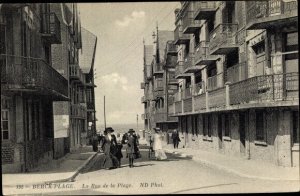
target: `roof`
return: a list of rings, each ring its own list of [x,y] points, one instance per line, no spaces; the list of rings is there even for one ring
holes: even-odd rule
[[[80,51],[79,52],[79,65],[83,73],[89,73],[93,66],[94,62],[95,55],[97,42],[97,37],[92,33],[85,29],[86,28],[81,27],[82,45],[82,47]]]
[[[158,33],[158,44],[160,45],[158,45],[160,60],[162,62],[164,58],[165,49],[167,41],[172,40],[174,40],[174,31],[159,30]]]
[[[147,65],[151,65],[151,63],[153,59],[153,45],[144,45],[144,50],[145,60],[145,64]]]

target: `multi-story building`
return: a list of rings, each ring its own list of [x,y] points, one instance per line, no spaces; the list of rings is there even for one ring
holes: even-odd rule
[[[97,37],[86,29],[82,27],[81,30],[82,39],[83,41],[81,50],[79,52],[79,63],[85,79],[84,94],[83,94],[87,110],[85,126],[85,132],[82,133],[82,142],[86,144],[91,144],[91,140],[92,138],[96,133],[96,120],[95,97],[95,88],[96,86],[94,82],[94,62],[96,51],[97,41]]]
[[[85,95],[91,96],[88,101],[94,100],[93,67],[96,43],[95,36],[91,39],[91,35],[84,30],[81,36],[81,27],[76,4],[27,4],[1,4],[0,9],[0,41],[1,89],[1,116],[2,166],[3,172],[19,172],[31,170],[41,164],[60,157],[81,145],[81,133],[87,133],[88,127],[95,118],[86,119],[90,112],[87,110],[88,104]],[[79,50],[84,47],[85,52],[81,51],[83,62],[79,64]],[[91,94],[88,89],[93,89]],[[95,109],[91,112],[95,115]]]
[[[177,116],[180,131],[185,135],[184,146],[245,158],[270,162],[280,166],[299,166],[299,129],[298,125],[299,115],[299,100],[298,43],[298,26],[297,1],[293,0],[284,1],[278,0],[269,1],[215,1],[181,2],[181,9],[175,10],[176,19],[175,42],[178,46],[178,62],[175,69],[175,76],[179,83],[178,92],[174,95],[173,112],[172,116]]]
[[[53,115],[53,101],[68,101],[68,79],[60,74],[53,66],[51,58],[51,50],[54,44],[58,45],[62,43],[61,30],[61,23],[58,19],[56,14],[49,11],[49,4],[2,4],[0,12],[0,50],[1,78],[1,132],[2,172],[16,172],[27,171],[35,167],[40,163],[50,161],[53,157],[53,144],[54,138]]]
[[[169,83],[170,80],[174,80],[174,69],[176,61],[176,48],[173,42],[174,36],[174,31],[162,31],[157,29],[157,31],[153,33],[154,41],[153,45],[148,46],[144,46],[144,83],[141,84],[141,88],[144,89],[144,95],[142,98],[142,102],[145,103],[145,112],[144,116],[145,124],[145,129],[149,131],[155,127],[159,127],[163,132],[167,133],[174,129],[177,129],[177,117],[172,117],[168,115],[168,109],[169,102],[172,102],[172,96],[175,92],[172,83]],[[169,137],[165,137],[166,141]]]

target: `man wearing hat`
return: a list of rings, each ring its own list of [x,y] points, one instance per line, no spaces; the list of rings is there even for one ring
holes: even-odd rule
[[[104,132],[105,134],[102,146],[103,152],[104,150],[105,157],[104,161],[103,166],[105,169],[111,169],[115,168],[119,165],[118,162],[117,158],[115,157],[117,146],[117,142],[115,136],[111,134],[115,131],[110,127],[107,127]]]
[[[135,131],[133,129],[129,129],[128,133],[129,133],[128,137],[127,146],[127,155],[129,159],[129,167],[132,168],[133,166],[133,161],[136,157],[135,158],[138,149],[137,146],[137,139],[133,134]]]

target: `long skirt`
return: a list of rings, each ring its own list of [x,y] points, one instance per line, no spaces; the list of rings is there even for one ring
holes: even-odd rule
[[[159,160],[166,160],[167,158],[166,154],[165,154],[164,150],[160,149],[156,150],[155,151],[155,157]]]

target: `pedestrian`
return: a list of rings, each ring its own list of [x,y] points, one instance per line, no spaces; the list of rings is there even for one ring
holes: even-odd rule
[[[98,151],[98,138],[97,134],[95,134],[92,139],[92,141],[93,151],[96,152]]]
[[[135,156],[137,155],[135,155],[137,147],[137,140],[135,136],[133,134],[135,131],[132,129],[131,128],[128,132],[127,143],[127,156],[129,159],[129,166],[130,168],[134,167],[133,162],[136,157]]]
[[[105,135],[103,141],[102,148],[105,155],[103,166],[106,169],[113,169],[117,167],[118,165],[118,161],[115,155],[116,155],[117,143],[114,135],[111,133],[115,131],[110,127],[109,127],[105,129],[104,133]]]
[[[155,134],[153,136],[153,149],[155,153],[156,160],[166,160],[167,158],[167,157],[163,149],[162,144],[162,137],[161,132],[159,128],[154,128],[155,132]]]
[[[122,149],[123,148],[122,141],[121,137],[118,137],[117,140],[117,151],[116,156],[118,160],[118,166],[120,169],[121,165],[121,159],[123,158]]]
[[[174,149],[177,148],[178,150],[178,145],[180,141],[179,135],[177,130],[175,129],[174,129],[172,134],[173,146],[174,144]]]

